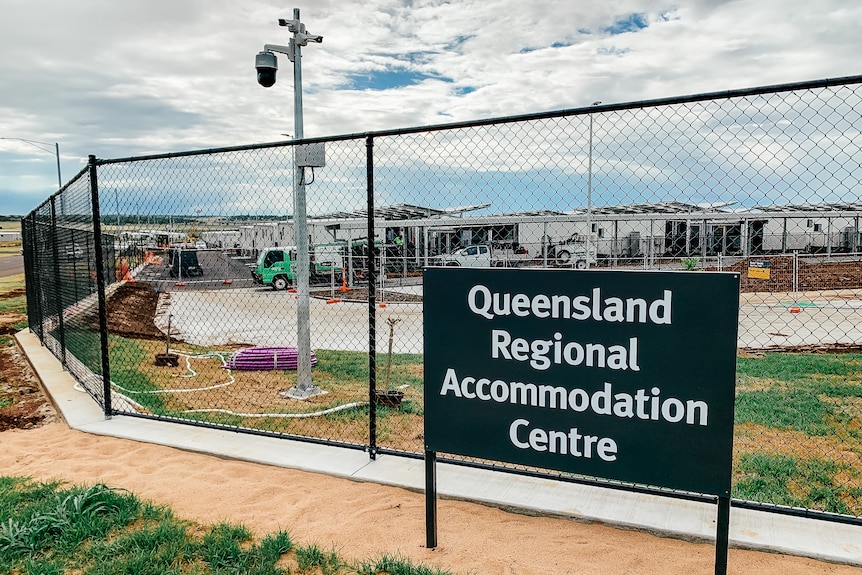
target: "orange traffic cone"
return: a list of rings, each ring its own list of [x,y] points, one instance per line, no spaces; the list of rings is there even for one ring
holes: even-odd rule
[[[343,267],[342,272],[342,283],[341,287],[338,288],[338,291],[344,292],[348,291],[352,288],[347,287],[346,280],[346,271]]]

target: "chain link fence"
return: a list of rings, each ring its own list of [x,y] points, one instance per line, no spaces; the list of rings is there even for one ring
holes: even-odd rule
[[[469,123],[235,148],[109,160],[91,158],[89,167],[23,220],[30,326],[106,411],[331,443],[368,450],[419,456],[423,453],[423,365],[422,270],[428,266],[701,270],[731,270],[741,273],[733,495],[737,506],[766,506],[853,522],[862,517],[862,243],[858,221],[862,211],[862,76],[844,79],[628,104],[610,105]],[[298,293],[295,186],[306,189],[310,284],[308,294]],[[302,306],[307,306],[313,368],[311,398],[296,400],[298,343]],[[701,369],[680,359],[680,369]]]
[[[110,236],[99,236],[93,220],[91,189],[86,172],[81,172],[71,183],[22,220],[29,327],[83,386],[101,405],[105,405],[104,389],[98,385],[105,368],[100,351],[101,330],[99,321],[100,297],[108,286],[111,293],[117,286],[115,278],[107,274],[100,262],[115,260],[114,241]]]

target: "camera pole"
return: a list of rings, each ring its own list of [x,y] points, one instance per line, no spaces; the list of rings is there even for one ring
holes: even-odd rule
[[[306,193],[304,177],[304,167],[299,167],[294,160],[295,196],[295,238],[298,255],[298,273],[297,282],[298,304],[298,357],[296,394],[307,397],[320,393],[319,389],[312,382],[311,370],[309,274],[310,263],[307,228],[307,214]],[[297,29],[292,40],[294,51],[294,102],[295,140],[301,140],[304,136],[302,102],[301,42],[296,42]],[[293,20],[298,23],[300,18],[300,9],[294,8]],[[296,155],[294,146],[294,159]]]
[[[309,277],[310,273],[310,261],[307,226],[307,210],[304,168],[297,163],[296,143],[293,148],[294,152],[294,233],[297,252],[297,351],[298,355],[297,368],[297,384],[287,391],[284,396],[295,399],[306,399],[324,392],[312,383],[311,368]],[[273,52],[286,53],[294,66],[294,115],[295,129],[294,140],[302,140],[304,136],[302,101],[301,47],[310,42],[322,43],[322,37],[306,33],[305,25],[300,22],[300,9],[294,8],[292,20],[279,19],[279,26],[286,26],[293,35],[287,47],[267,43],[256,59],[259,83],[267,88],[274,84],[277,65]]]

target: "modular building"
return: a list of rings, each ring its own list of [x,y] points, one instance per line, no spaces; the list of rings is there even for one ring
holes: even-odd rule
[[[205,242],[208,248],[231,249],[235,249],[240,247],[240,230],[216,230],[214,231],[203,231],[201,234],[201,240]]]
[[[862,203],[833,203],[740,208],[727,204],[686,204],[679,201],[598,207],[568,212],[541,211],[494,215],[464,215],[471,210],[488,208],[484,206],[440,210],[402,205],[380,207],[375,210],[374,243],[390,247],[385,254],[395,254],[418,265],[427,265],[430,258],[471,245],[487,243],[527,252],[536,263],[553,264],[574,245],[589,246],[601,260],[652,260],[663,258],[737,256],[799,252],[803,253],[844,254],[862,252],[862,235],[859,230]],[[367,239],[367,225],[364,212],[350,212],[308,218],[309,245],[352,242]],[[251,255],[263,247],[294,245],[293,221],[265,222],[240,228],[239,237],[240,248]]]

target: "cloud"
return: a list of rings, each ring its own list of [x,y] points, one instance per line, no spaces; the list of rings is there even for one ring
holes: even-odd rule
[[[301,11],[309,32],[324,35],[324,43],[302,49],[305,135],[319,136],[503,116],[583,106],[595,101],[620,102],[856,74],[862,43],[858,30],[862,6],[852,0],[761,0],[670,2],[659,0],[570,1],[434,0],[319,1]],[[77,173],[88,153],[107,158],[278,140],[294,131],[291,65],[282,55],[278,83],[267,90],[255,84],[254,56],[266,43],[287,44],[288,34],[275,20],[292,17],[292,10],[269,0],[154,0],[141,4],[105,0],[43,1],[7,0],[0,26],[0,84],[5,88],[0,107],[0,135],[60,144],[63,174]],[[0,212],[26,212],[40,202],[56,183],[50,155],[22,146],[1,145],[0,150]]]

